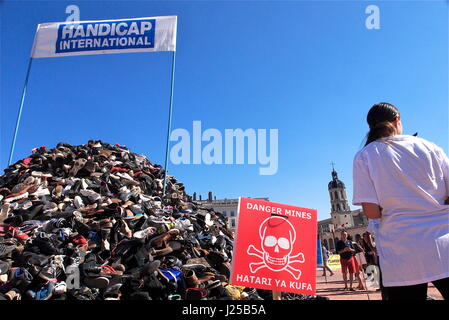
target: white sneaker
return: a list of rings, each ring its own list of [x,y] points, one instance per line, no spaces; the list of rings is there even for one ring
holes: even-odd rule
[[[81,180],[81,188],[82,190],[86,190],[88,187],[88,185],[84,178],[82,179]]]
[[[102,250],[108,250],[109,252],[110,248],[110,245],[108,241],[106,240],[102,240],[101,247]]]
[[[51,178],[52,176],[52,175],[48,173],[44,173],[37,171],[33,171],[31,174],[31,176],[36,177],[42,178],[43,177]]]
[[[131,191],[125,186],[124,186],[119,189],[119,193],[128,193]]]
[[[211,226],[215,223],[211,220],[211,216],[210,213],[207,213],[205,216],[205,224],[210,227]]]
[[[22,194],[17,196],[6,199],[4,199],[4,203],[7,203],[14,202],[14,201],[26,198],[29,196],[28,192],[26,192]]]
[[[133,237],[139,239],[143,239],[150,235],[154,234],[157,230],[156,228],[152,227],[148,227],[148,228],[138,231],[133,234]]]
[[[81,222],[85,221],[84,220],[81,212],[77,211],[73,211],[73,216],[74,214],[75,219]]]
[[[36,197],[40,197],[48,195],[50,195],[50,191],[46,188],[39,187],[34,193],[30,194],[31,195]]]
[[[26,210],[32,207],[33,205],[33,203],[29,200],[26,201],[20,204],[19,208]]]
[[[53,292],[56,294],[61,294],[66,293],[67,289],[67,285],[66,282],[62,281],[60,282],[58,282],[54,287]]]
[[[191,220],[186,219],[184,220],[177,220],[173,223],[175,223],[175,228],[179,229],[183,231],[194,231],[193,226],[190,221]]]
[[[85,206],[80,196],[75,196],[74,200],[74,204],[77,209],[81,208]]]

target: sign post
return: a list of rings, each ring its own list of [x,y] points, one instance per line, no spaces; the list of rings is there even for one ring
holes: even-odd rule
[[[21,116],[25,99],[28,83],[28,81],[32,64],[33,60],[33,57],[30,57],[26,75],[25,79],[25,83],[22,92],[21,101],[16,122],[13,138],[10,151],[8,163],[8,167],[12,162],[12,158],[14,150],[16,140],[19,126],[20,124]]]
[[[176,51],[173,51],[172,62],[171,88],[170,91],[170,102],[169,111],[168,124],[167,135],[166,146],[165,163],[164,167],[165,171],[164,172],[163,193],[163,197],[165,197],[166,189],[166,182],[168,170],[168,156],[169,152],[170,136],[171,129],[172,115],[173,100],[174,86],[175,67],[176,61]]]
[[[317,227],[317,214],[316,210],[248,198],[239,198],[237,229],[235,240],[232,268],[230,282],[235,285],[269,290],[273,290],[273,299],[280,299],[281,292],[289,292],[299,294],[316,295]]]

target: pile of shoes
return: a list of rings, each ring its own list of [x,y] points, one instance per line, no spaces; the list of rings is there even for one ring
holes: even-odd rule
[[[113,145],[99,141],[90,141],[84,145],[74,146],[61,142],[54,149],[36,148],[30,156],[8,167],[0,180],[0,300],[173,300],[208,300],[221,299],[262,300],[258,290],[230,285],[229,281],[234,235],[228,230],[226,217],[210,209],[201,208],[186,194],[184,185],[171,176],[167,176],[166,194],[163,193],[164,168],[150,162],[146,157],[130,152],[125,146]]]
[[[302,294],[297,294],[285,292],[282,292],[282,300],[329,300],[329,298],[324,296],[319,295],[315,296]]]

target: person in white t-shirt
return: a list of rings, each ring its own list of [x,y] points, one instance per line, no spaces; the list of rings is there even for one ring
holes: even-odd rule
[[[399,110],[389,103],[377,103],[368,111],[367,120],[370,129],[365,146],[355,156],[353,166],[353,205],[362,205],[365,215],[370,219],[380,219],[375,234],[383,285],[386,289],[388,299],[411,299],[426,300],[428,282],[432,282],[446,300],[449,300],[449,159],[441,148],[425,139],[402,134],[402,125]]]

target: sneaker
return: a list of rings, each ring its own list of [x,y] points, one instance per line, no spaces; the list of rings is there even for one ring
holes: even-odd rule
[[[10,227],[7,228],[7,233],[13,237],[21,241],[25,241],[30,237],[25,233],[23,232],[18,228],[10,226]]]
[[[103,276],[99,276],[101,277],[85,277],[83,281],[86,286],[90,288],[94,288],[103,289],[107,288],[109,284],[109,279]]]
[[[101,195],[91,190],[81,190],[80,194],[86,197],[90,200],[94,202],[99,200],[101,199]]]
[[[55,284],[53,291],[55,294],[63,294],[67,292],[67,286],[66,282],[62,281]]]
[[[17,289],[13,289],[4,294],[10,300],[21,300],[21,295],[19,290]]]
[[[56,255],[60,254],[60,250],[56,247],[51,238],[48,236],[43,232],[42,232],[33,240],[33,244],[37,246],[39,249],[40,253],[47,255]]]
[[[139,239],[144,239],[156,233],[157,229],[154,227],[148,227],[146,229],[134,232],[133,237]]]
[[[9,262],[0,260],[0,275],[2,275],[7,274],[11,266],[11,263]],[[1,249],[1,243],[0,245],[0,251]]]
[[[9,203],[4,203],[1,210],[0,215],[0,224],[7,218],[10,210],[11,204]]]
[[[206,289],[202,288],[187,288],[185,292],[185,300],[207,300],[206,298],[208,294]]]
[[[85,206],[83,201],[80,196],[75,196],[74,200],[74,204],[77,209],[83,208]]]
[[[31,289],[26,292],[26,295],[33,300],[48,300],[52,297],[53,293],[54,286],[54,282],[50,281],[49,280],[46,284],[40,287],[35,289]]]
[[[8,203],[13,202],[17,200],[28,198],[29,194],[30,193],[26,192],[25,193],[15,196],[14,196],[7,198],[6,197],[3,199],[4,203]]]
[[[43,267],[38,275],[41,278],[47,281],[55,281],[58,275],[57,272],[57,268],[51,265]]]
[[[50,195],[50,190],[49,192],[48,188],[43,187],[39,187],[37,190],[32,193],[30,193],[30,196],[35,196],[33,197],[39,198],[45,196]]]
[[[104,296],[105,300],[120,300],[121,292],[120,294],[120,289],[122,286],[121,282],[113,285],[108,287],[103,293],[103,298]]]
[[[61,274],[65,269],[63,263],[63,256],[61,255],[57,255],[53,257],[51,261],[48,265],[44,266],[38,275],[41,278],[48,281],[56,281],[56,280]]]
[[[17,248],[17,244],[11,243],[13,242],[8,242],[4,241],[6,242],[0,242],[0,257],[4,257],[8,255],[12,252]],[[0,273],[0,274],[4,274],[2,273]]]

